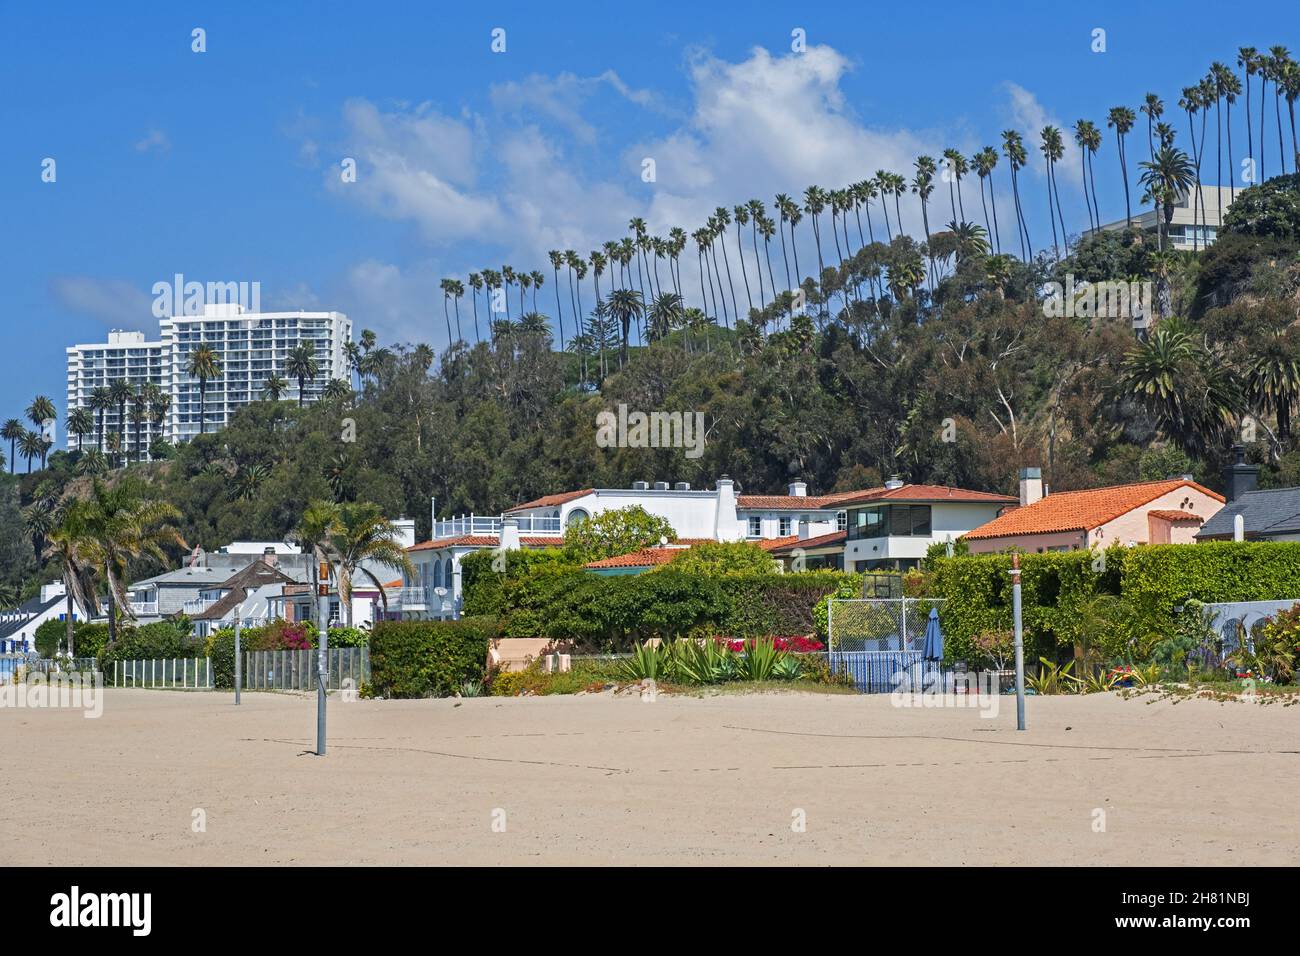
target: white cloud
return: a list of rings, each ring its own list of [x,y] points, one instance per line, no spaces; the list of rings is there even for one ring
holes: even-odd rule
[[[1060,129],[1065,146],[1064,156],[1057,166],[1057,183],[1066,180],[1077,186],[1081,183],[1080,151],[1074,140],[1072,129],[1074,124],[1064,122],[1044,108],[1033,93],[1013,82],[1006,82],[1004,86],[1009,98],[1008,107],[1012,125],[1021,132],[1029,158],[1029,168],[1038,175],[1045,176],[1046,170],[1045,160],[1039,147],[1041,130],[1050,124]],[[1000,151],[1001,141],[999,136],[998,147]]]
[[[155,331],[156,321],[152,316],[152,296],[133,284],[121,279],[102,279],[86,276],[60,276],[52,279],[49,284],[50,293],[59,304],[71,312],[92,317],[111,327]]]
[[[151,151],[166,152],[170,151],[171,147],[170,139],[164,131],[157,129],[150,129],[145,137],[135,143],[134,148],[139,152],[147,152]]]

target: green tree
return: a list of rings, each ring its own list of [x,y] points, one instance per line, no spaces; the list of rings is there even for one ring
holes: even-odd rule
[[[383,608],[387,612],[387,596],[382,582],[365,564],[376,565],[409,575],[413,570],[400,539],[400,532],[384,515],[379,507],[370,503],[340,505],[337,514],[337,521],[329,537],[330,547],[336,560],[340,601],[345,610],[347,627],[353,627],[352,595],[356,578],[360,577],[368,581],[378,591]]]
[[[676,540],[676,534],[670,522],[663,518],[651,514],[639,505],[602,512],[593,518],[579,521],[566,528],[564,537],[565,545],[577,563],[585,563],[628,553],[660,543],[665,539],[670,543]]]
[[[208,381],[222,375],[222,365],[219,357],[214,349],[206,343],[201,343],[190,352],[186,364],[186,374],[200,383],[200,434],[206,434],[206,390]]]
[[[306,384],[308,380],[315,378],[319,371],[315,345],[312,341],[302,340],[286,355],[285,368],[286,374],[298,381],[298,407],[303,407],[306,391]]]

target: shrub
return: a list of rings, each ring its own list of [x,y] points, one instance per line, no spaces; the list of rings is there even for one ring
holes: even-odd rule
[[[468,681],[484,680],[489,640],[498,632],[496,619],[481,617],[468,617],[455,621],[421,621],[377,622],[371,637],[371,686],[378,697],[413,698],[452,695]]]
[[[676,540],[676,533],[669,520],[651,514],[638,505],[603,512],[590,519],[576,522],[565,529],[564,539],[566,548],[576,563],[581,564],[628,553],[658,544],[664,539],[671,542]]]
[[[108,623],[91,623],[83,622],[78,625],[74,635],[75,649],[77,657],[99,657],[108,642]]]
[[[369,634],[365,631],[355,627],[336,627],[329,629],[328,641],[330,648],[359,647],[366,647],[369,642]]]
[[[215,688],[234,688],[234,632],[232,627],[216,631],[209,635],[205,647],[206,656],[211,660],[211,666],[213,683]],[[248,646],[245,642],[246,631],[241,633],[241,651],[247,650]]]
[[[542,566],[567,566],[575,569],[579,566],[564,549],[512,550],[503,554],[488,550],[468,554],[461,559],[463,609],[466,615],[500,615],[503,610],[503,585],[508,580],[515,580]]]
[[[38,626],[33,637],[33,644],[37,653],[41,656],[47,658],[55,657],[61,652],[66,652],[66,622],[53,617]],[[74,627],[74,645],[79,643],[76,639],[77,623]]]
[[[105,647],[99,656],[102,668],[109,670],[113,662],[121,660],[141,660],[183,658],[204,655],[203,643],[185,632],[172,621],[161,621],[138,627],[125,627],[120,629],[117,640]]]
[[[776,563],[772,556],[757,545],[750,542],[710,542],[700,543],[684,549],[667,564],[658,569],[669,568],[679,571],[700,574],[766,574],[775,573]]]

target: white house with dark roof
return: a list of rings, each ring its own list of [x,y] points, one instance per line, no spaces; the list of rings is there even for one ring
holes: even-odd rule
[[[35,631],[48,620],[66,620],[67,610],[67,599],[65,585],[61,582],[53,582],[42,586],[40,594],[14,608],[0,610],[0,653],[35,653]],[[74,602],[73,621],[88,620],[86,612]]]
[[[854,567],[853,562],[874,567],[898,566],[899,561],[916,563],[933,540],[946,540],[985,522],[1015,498],[961,489],[907,485],[894,478],[885,487],[811,496],[804,481],[791,482],[785,494],[739,494],[734,481],[724,474],[711,489],[696,489],[684,482],[636,482],[629,488],[588,488],[544,496],[509,508],[499,516],[467,515],[433,521],[434,537],[407,550],[416,571],[405,580],[400,599],[403,616],[417,619],[458,616],[461,605],[461,560],[477,550],[559,547],[565,527],[608,511],[637,506],[671,523],[679,541],[751,541],[766,547],[788,567]],[[887,509],[896,501],[937,513],[923,543],[918,531],[892,531],[873,543],[851,535],[851,504],[863,512]],[[846,540],[854,554],[848,557]]]

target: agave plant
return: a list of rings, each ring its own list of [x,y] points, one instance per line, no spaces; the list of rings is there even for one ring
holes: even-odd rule
[[[774,642],[770,639],[755,639],[746,642],[744,652],[738,663],[738,676],[742,679],[752,681],[762,681],[771,679],[775,668],[779,662],[787,657],[785,653],[776,649]]]
[[[467,680],[460,685],[458,689],[458,696],[464,698],[476,698],[482,696],[483,688],[482,682],[478,680]]]
[[[799,660],[791,655],[783,655],[772,668],[772,676],[776,679],[790,681],[798,679],[802,672],[802,666]]]
[[[715,684],[734,679],[737,671],[737,656],[726,644],[713,640],[700,640],[685,638],[672,642],[667,655],[667,674],[671,679],[684,684]]]
[[[1038,695],[1053,695],[1065,693],[1071,688],[1071,681],[1077,680],[1073,674],[1074,660],[1063,666],[1040,657],[1040,666],[1038,674],[1026,678],[1026,684]]]
[[[663,644],[657,646],[648,641],[634,649],[631,657],[623,662],[620,668],[620,676],[630,681],[647,680],[656,680],[664,672],[669,652]]]

